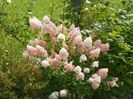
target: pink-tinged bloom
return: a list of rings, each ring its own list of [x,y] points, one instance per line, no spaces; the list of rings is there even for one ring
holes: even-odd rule
[[[108,73],[108,68],[101,68],[103,69],[99,69],[97,73],[100,77],[101,76],[102,79],[105,79],[107,77]]]
[[[107,44],[101,44],[100,49],[101,47],[101,52],[107,52],[109,49],[109,43],[105,43]]]
[[[51,20],[50,19],[47,15],[43,17],[42,23],[49,24],[51,23]]]
[[[71,32],[70,30],[69,36],[73,41],[77,36],[81,34],[80,31],[80,29],[78,28],[74,28]]]
[[[39,39],[35,39],[33,43],[31,44],[36,45],[38,45],[44,48],[48,47],[47,46],[46,42],[42,41],[44,40]]]
[[[37,51],[36,48],[33,47],[29,45],[27,45],[27,51],[29,55],[35,57],[37,55]]]
[[[33,17],[29,19],[29,23],[32,29],[41,28],[43,26],[40,20],[39,20],[35,17]]]
[[[91,48],[92,46],[92,40],[91,36],[89,37],[87,37],[83,42],[83,47],[86,48]]]
[[[69,47],[68,46],[64,41],[62,45],[64,49],[65,48],[67,50],[69,50]]]
[[[97,39],[94,43],[94,47],[97,48],[101,46],[101,40],[99,39],[98,41]]]
[[[89,82],[90,82],[94,90],[98,88],[100,86],[101,80],[101,76],[97,75],[98,74],[93,74],[91,78],[89,78]]]
[[[92,85],[92,87],[94,90],[100,87],[100,83],[93,82]]]
[[[56,68],[58,68],[59,64],[60,66],[61,61],[56,58],[52,58],[54,59],[49,59],[49,64]]]
[[[81,45],[82,43],[82,35],[77,35],[79,36],[75,37],[74,42],[73,40],[74,45]]]
[[[42,28],[42,31],[45,33],[47,33],[51,35],[52,36],[56,36],[57,35],[56,32],[56,27],[52,24],[44,24]]]
[[[49,59],[49,64],[56,68],[61,64],[61,59],[59,55],[54,52],[51,54],[53,54],[51,59]]]
[[[38,45],[36,45],[36,48],[38,55],[45,57],[48,57],[48,54],[46,50],[42,47]]]
[[[71,61],[70,63],[64,66],[64,71],[67,72],[72,72],[74,70],[74,66]]]
[[[59,52],[60,58],[64,60],[68,60],[67,59],[69,55],[69,54],[65,48],[61,48],[61,50]]]
[[[81,73],[76,74],[76,80],[84,80],[85,78],[85,77],[84,73],[80,72]]]
[[[118,80],[118,78],[113,78],[113,80],[108,82],[110,88],[111,87],[116,87],[114,86],[118,87],[120,86],[116,83]]]
[[[98,58],[100,54],[100,48],[97,48],[89,52],[89,54],[90,56],[88,57],[93,58]]]

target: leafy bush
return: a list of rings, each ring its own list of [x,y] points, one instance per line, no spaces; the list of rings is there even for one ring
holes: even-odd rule
[[[120,85],[118,89],[111,90],[111,92],[107,94],[105,95],[109,95],[110,93],[110,96],[114,95],[115,96],[118,98],[125,99],[131,98],[133,97],[132,95],[133,91],[129,88],[133,87],[131,83],[133,83],[133,80],[130,78],[133,77],[132,70],[133,72],[133,57],[132,59],[133,51],[133,41],[132,43],[133,36],[133,32],[132,28],[133,24],[132,8],[132,1],[130,0],[122,0],[122,2],[114,0],[114,1],[93,0],[92,0],[87,0],[82,3],[81,8],[80,15],[79,15],[76,17],[80,16],[80,22],[77,24],[83,28],[89,29],[88,33],[95,32],[96,34],[95,36],[99,38],[103,41],[108,42],[106,41],[110,42],[111,49],[106,57],[101,58],[101,60],[102,64],[103,64],[111,69],[110,75],[111,74],[112,76],[116,76],[120,78],[119,85]],[[74,2],[68,2],[72,4]],[[71,15],[72,18],[75,15]],[[78,23],[77,22],[76,22],[73,20],[74,23]],[[109,64],[105,63],[108,62],[109,62]],[[102,95],[104,94],[102,93],[101,93]]]
[[[36,30],[40,31],[37,34],[38,38],[32,41],[27,45],[27,49],[25,50],[23,54],[25,58],[33,60],[43,72],[44,78],[46,85],[45,89],[47,92],[43,91],[46,95],[42,98],[58,99],[59,95],[60,97],[75,98],[92,98],[92,97],[96,98],[96,96],[97,96],[101,98],[104,97],[95,93],[101,93],[101,91],[107,93],[108,93],[110,88],[114,87],[118,87],[117,83],[118,79],[111,76],[108,76],[108,68],[104,68],[104,66],[102,63],[99,67],[99,61],[102,56],[101,55],[106,56],[109,49],[109,45],[110,44],[106,43],[105,44],[93,37],[93,34],[84,33],[84,30],[82,34],[79,28],[73,25],[69,28],[67,28],[63,25],[56,26],[47,16],[44,16],[43,20],[41,21],[36,18],[37,17],[32,17],[29,21],[30,25],[34,32]],[[95,42],[92,41],[92,37],[93,39]],[[100,67],[100,69],[97,68]],[[63,90],[63,95],[62,93]]]

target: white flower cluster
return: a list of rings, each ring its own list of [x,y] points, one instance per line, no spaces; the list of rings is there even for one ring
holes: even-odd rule
[[[49,99],[58,99],[60,97],[66,97],[68,92],[66,89],[62,89],[64,90],[60,90],[60,92],[55,91],[52,93],[51,94],[49,97]]]

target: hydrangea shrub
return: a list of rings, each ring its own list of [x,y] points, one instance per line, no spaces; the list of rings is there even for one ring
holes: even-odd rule
[[[74,27],[76,26],[72,24],[69,28],[66,27],[62,24],[58,26],[57,26],[50,20],[48,16],[44,16],[42,21],[39,20],[35,17],[30,18],[29,21],[31,27],[33,31],[33,33],[38,37],[34,40],[30,41],[30,42],[27,46],[25,52],[24,50],[23,56],[28,59],[35,61],[37,65],[43,72],[46,85],[46,90],[48,91],[47,93],[50,99],[58,99],[59,97],[78,98],[84,98],[89,96],[89,92],[93,91],[92,92],[102,88],[106,88],[109,90],[113,87],[118,87],[117,83],[118,79],[117,77],[111,77],[109,74],[108,76],[109,68],[104,67],[100,66],[100,62],[99,59],[102,55],[107,54],[107,53],[109,49],[109,43],[104,43],[99,39],[95,38],[94,33],[87,33],[81,31],[79,27]],[[52,83],[52,82],[56,82],[57,83]]]

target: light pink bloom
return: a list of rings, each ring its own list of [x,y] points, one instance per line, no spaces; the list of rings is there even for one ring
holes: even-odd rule
[[[90,56],[88,57],[93,58],[98,58],[100,54],[100,48],[97,48],[89,52],[89,54]]]
[[[100,77],[101,76],[102,79],[105,79],[107,77],[108,73],[108,68],[101,68],[103,69],[99,69],[97,73]]]
[[[69,47],[68,46],[64,41],[62,45],[64,49],[65,48],[67,50],[69,50]]]
[[[29,55],[35,57],[37,55],[37,51],[36,48],[33,47],[29,45],[27,45],[27,51]]]
[[[43,26],[40,20],[39,20],[35,17],[33,17],[29,19],[29,23],[32,29],[41,28]]]
[[[119,87],[117,83],[116,83],[118,80],[118,78],[113,78],[113,80],[108,82],[109,86],[112,87],[116,87],[114,86]]]
[[[44,24],[43,28],[42,26],[42,31],[45,33],[47,33],[51,35],[52,36],[56,36],[57,35],[56,32],[56,27],[52,24]]]
[[[38,45],[36,45],[36,48],[38,55],[45,57],[48,57],[48,54],[46,50],[42,47]]]
[[[70,63],[64,66],[64,71],[67,72],[72,72],[74,68],[74,66],[71,61]]]
[[[49,64],[55,67],[56,69],[61,63],[61,59],[59,55],[55,53],[53,53],[52,57],[54,58],[49,59]]]
[[[80,72],[81,73],[76,74],[76,80],[84,80],[85,78],[85,77],[84,73]]]
[[[36,45],[38,45],[44,48],[48,47],[47,46],[46,42],[42,41],[44,40],[39,39],[35,39],[33,43],[31,44]]]
[[[98,74],[93,74],[91,78],[90,77],[89,81],[91,84],[94,90],[98,88],[100,86],[101,80],[101,76],[97,75]]]
[[[94,90],[100,87],[100,83],[93,82],[92,85],[92,86]]]
[[[92,40],[91,36],[89,37],[87,37],[83,42],[83,47],[86,48],[91,48],[92,46]]]
[[[97,48],[101,46],[101,40],[99,39],[98,41],[97,39],[94,43],[94,47]]]
[[[109,43],[105,43],[107,44],[101,44],[100,49],[101,47],[101,52],[107,52],[109,49]]]
[[[80,29],[78,28],[74,28],[71,32],[70,30],[69,36],[73,41],[77,36],[81,34],[80,31]]]
[[[59,52],[60,58],[64,60],[68,60],[67,59],[69,55],[69,54],[65,48],[61,48],[61,50]]]
[[[61,61],[59,59],[55,58],[51,59],[49,59],[49,64],[56,68],[58,68],[59,64],[60,66]]]
[[[77,35],[79,36],[75,37],[74,42],[73,40],[74,45],[81,45],[82,43],[82,35]]]

